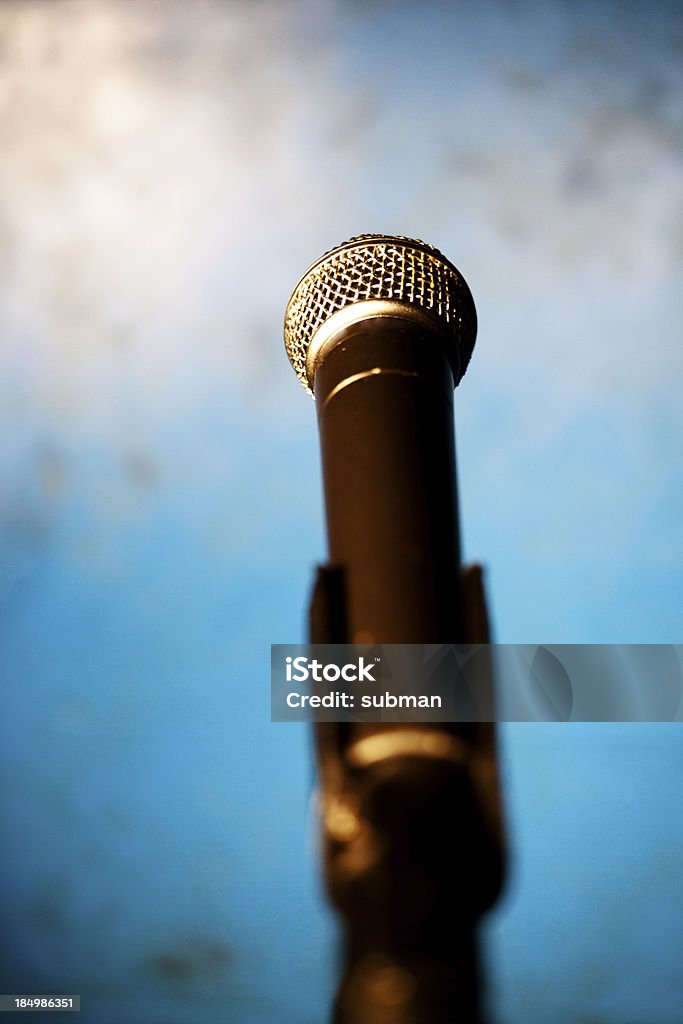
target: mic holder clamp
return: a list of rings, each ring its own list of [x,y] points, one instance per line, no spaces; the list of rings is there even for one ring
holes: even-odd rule
[[[348,722],[316,722],[315,733],[324,876],[329,898],[340,916],[343,929],[343,967],[334,1007],[334,1024],[480,1024],[484,1021],[482,976],[476,933],[478,918],[496,902],[504,880],[504,832],[498,785],[495,730],[492,723],[371,725]],[[309,611],[310,640],[317,644],[346,643],[342,568],[319,567]],[[459,631],[464,643],[489,643],[489,632],[480,566],[462,568],[459,578],[466,618]]]

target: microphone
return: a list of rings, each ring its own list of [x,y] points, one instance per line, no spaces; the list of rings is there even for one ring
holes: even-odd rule
[[[316,401],[330,562],[319,569],[309,613],[312,643],[400,644],[489,643],[489,635],[480,568],[461,568],[452,397],[470,361],[477,331],[476,308],[466,281],[449,260],[428,243],[400,236],[363,234],[322,255],[299,280],[286,307],[284,331],[286,351],[299,380]],[[344,927],[344,965],[333,1016],[336,1024],[482,1024],[480,965],[475,932],[477,919],[496,899],[502,884],[504,855],[494,730],[490,723],[392,724],[359,722],[315,723],[325,870],[328,891]]]
[[[453,389],[463,376],[474,346],[477,324],[474,302],[463,277],[439,251],[421,241],[378,235],[362,235],[322,256],[302,277],[291,296],[285,316],[285,344],[291,362],[302,383],[315,398],[319,424],[330,561],[344,567],[348,641],[359,643],[433,643],[453,641],[460,616],[458,576],[459,546],[454,454]]]

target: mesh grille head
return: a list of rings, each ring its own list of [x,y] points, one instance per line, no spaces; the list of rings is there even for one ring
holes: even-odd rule
[[[312,265],[295,287],[286,309],[284,332],[287,353],[299,379],[311,394],[312,384],[307,369],[307,357],[310,345],[318,329],[337,312],[358,302],[382,300],[417,310],[432,317],[435,327],[449,339],[449,355],[457,384],[467,368],[476,335],[476,313],[472,297],[464,280],[452,264],[435,248],[421,241],[398,236],[364,235],[354,238],[324,255]]]

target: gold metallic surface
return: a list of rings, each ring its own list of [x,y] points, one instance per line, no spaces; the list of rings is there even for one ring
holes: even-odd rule
[[[355,810],[351,805],[339,798],[330,799],[324,810],[324,824],[331,837],[340,842],[348,842],[357,837],[361,828],[361,823]]]
[[[420,241],[399,236],[365,235],[354,238],[324,255],[312,265],[296,285],[286,309],[284,330],[286,351],[299,379],[309,392],[313,393],[315,367],[323,349],[333,343],[335,333],[351,323],[369,316],[396,316],[414,318],[447,336],[449,357],[457,384],[464,373],[470,358],[476,334],[476,313],[468,287],[456,268],[434,247]]]
[[[416,980],[412,973],[399,965],[388,963],[384,965],[373,966],[372,959],[368,958],[359,971],[359,977],[363,982],[367,998],[378,1007],[397,1007],[406,1004],[413,995],[417,987]]]
[[[347,758],[352,767],[363,768],[389,758],[401,756],[414,756],[463,763],[467,758],[467,748],[458,738],[443,731],[412,729],[396,729],[370,734],[356,741],[348,748]]]
[[[408,377],[416,377],[419,375],[415,372],[398,369],[374,367],[373,369],[350,375],[342,380],[332,389],[323,402],[323,408],[331,401],[333,397],[346,387],[354,383],[359,380],[380,375],[396,375]]]
[[[435,326],[441,327],[430,313],[425,313],[418,307],[394,300],[380,299],[369,299],[355,302],[340,309],[323,322],[312,337],[308,349],[306,359],[306,374],[308,382],[313,382],[315,378],[315,370],[318,363],[331,348],[336,344],[343,329],[362,320],[387,317],[403,319],[416,322],[426,329],[434,331]]]

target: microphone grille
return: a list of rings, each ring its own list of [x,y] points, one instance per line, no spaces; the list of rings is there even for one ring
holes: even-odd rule
[[[467,284],[454,266],[434,247],[422,241],[401,236],[368,234],[355,237],[326,253],[313,264],[296,285],[286,309],[284,331],[286,352],[294,369],[305,388],[312,394],[312,383],[307,372],[307,357],[310,344],[317,331],[329,318],[342,309],[356,303],[373,300],[411,307],[429,315],[434,321],[435,327],[448,336],[452,350],[449,354],[457,385],[466,370],[474,345],[477,324],[474,303]]]

